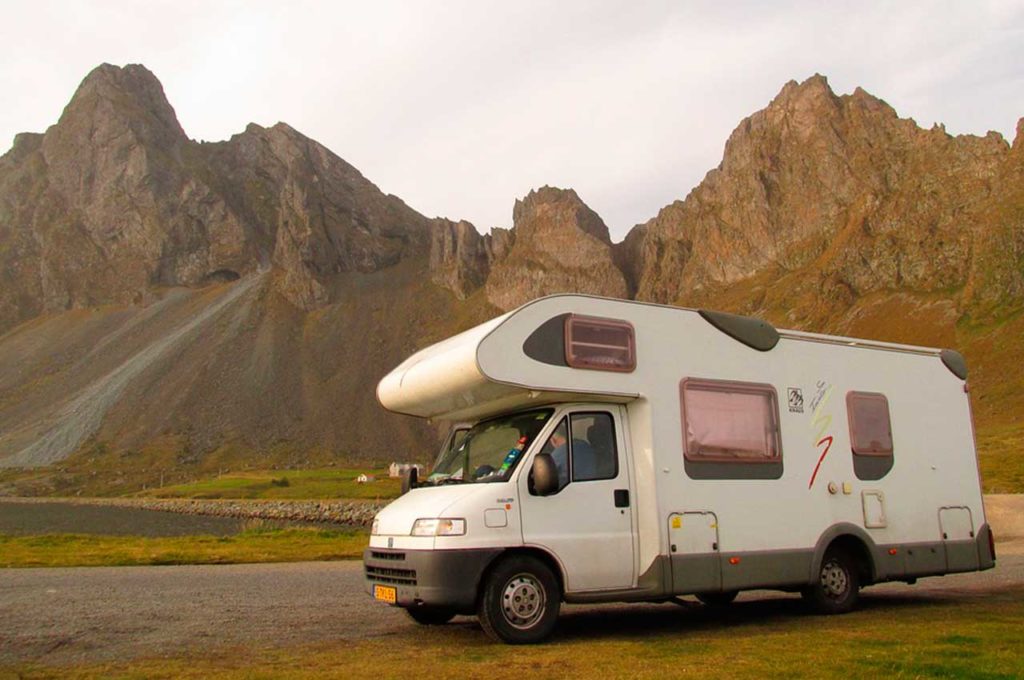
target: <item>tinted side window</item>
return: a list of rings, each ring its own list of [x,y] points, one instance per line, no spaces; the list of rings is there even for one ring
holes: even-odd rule
[[[689,379],[683,382],[681,392],[685,455],[692,459],[707,459],[725,462],[757,462],[779,458],[781,452],[775,391],[771,386],[759,384]]]
[[[783,473],[782,447],[776,391],[771,385],[766,384],[687,378],[680,382],[680,404],[684,461],[684,469],[691,479],[779,479]]]
[[[572,439],[571,448],[573,481],[586,481],[612,479],[618,477],[618,459],[614,426],[611,414],[602,412],[593,413],[576,413],[571,415],[571,427]]]
[[[851,444],[854,453],[860,455],[892,456],[893,446],[888,400],[882,393],[850,392],[847,395],[847,405]]]
[[[570,475],[570,462],[568,440],[568,426],[567,419],[563,418],[549,437],[539,453],[551,454],[558,469],[559,483],[559,491],[569,483]]]
[[[893,440],[888,400],[882,393],[852,392],[847,393],[847,411],[854,471],[859,480],[877,480],[883,478],[893,468]]]

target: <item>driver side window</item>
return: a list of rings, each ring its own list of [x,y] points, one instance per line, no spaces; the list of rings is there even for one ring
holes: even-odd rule
[[[569,483],[570,469],[570,461],[568,441],[568,428],[567,419],[563,418],[551,435],[540,452],[551,455],[558,469],[559,491]]]
[[[618,460],[612,415],[605,412],[574,413],[560,421],[540,452],[551,455],[557,467],[559,481],[558,492],[571,482],[582,482],[616,478],[618,474]]]

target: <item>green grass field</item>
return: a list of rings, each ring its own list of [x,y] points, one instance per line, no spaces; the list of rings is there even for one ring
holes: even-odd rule
[[[987,493],[1024,493],[1024,426],[1020,425],[1010,426],[990,426],[976,430],[983,489]]]
[[[400,479],[388,478],[386,470],[336,469],[322,469],[275,471],[249,471],[226,474],[194,482],[145,491],[135,495],[162,498],[233,499],[387,499],[398,497],[400,491]],[[359,484],[354,480],[362,473],[376,475],[376,481]]]
[[[551,643],[529,647],[514,647],[490,643],[473,621],[440,627],[418,627],[410,623],[399,640],[388,638],[289,648],[231,648],[189,653],[187,657],[147,659],[77,667],[20,666],[9,670],[20,677],[117,678],[297,678],[314,676],[328,678],[407,678],[412,674],[432,678],[654,678],[677,677],[752,678],[832,677],[853,678],[1020,678],[1024,671],[1024,590],[1018,589],[952,600],[926,600],[909,597],[868,599],[859,611],[840,617],[818,617],[802,614],[797,601],[781,600],[739,603],[721,613],[698,607],[686,610],[668,606],[620,616],[609,610],[564,617]]]
[[[350,559],[360,558],[369,540],[366,532],[299,528],[279,529],[265,529],[255,528],[228,537],[194,536],[158,538],[123,536],[60,534],[25,536],[0,535],[0,567],[54,567],[195,564],[220,564]]]

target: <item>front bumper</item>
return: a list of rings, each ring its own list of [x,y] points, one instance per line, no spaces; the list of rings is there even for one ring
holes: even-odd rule
[[[451,607],[460,613],[474,613],[478,588],[483,572],[503,550],[496,548],[445,550],[407,550],[370,547],[365,550],[363,559],[367,593],[372,596],[374,584],[395,587],[397,591],[397,606],[406,607],[429,605]]]

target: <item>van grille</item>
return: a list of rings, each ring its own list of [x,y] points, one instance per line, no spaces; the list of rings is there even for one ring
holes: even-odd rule
[[[381,560],[404,561],[407,555],[403,552],[385,552],[371,551],[371,558]]]
[[[367,579],[379,582],[400,585],[417,585],[417,580],[416,571],[413,569],[403,569],[378,566],[367,564],[365,566],[365,572]]]

